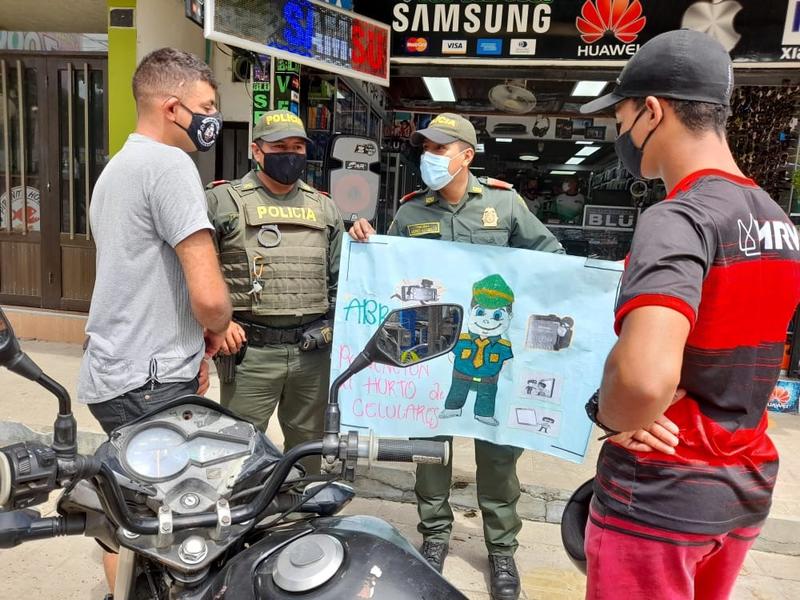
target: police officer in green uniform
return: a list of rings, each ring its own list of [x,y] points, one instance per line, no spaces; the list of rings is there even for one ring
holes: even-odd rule
[[[222,269],[232,297],[234,317],[222,348],[223,354],[235,355],[245,340],[244,356],[228,378],[221,375],[221,403],[264,430],[277,406],[278,418],[285,438],[284,451],[302,442],[322,438],[329,380],[331,329],[344,222],[331,199],[299,180],[306,167],[306,131],[300,118],[288,111],[271,111],[262,116],[253,129],[252,155],[259,167],[238,181],[212,183],[207,193],[210,220],[214,226]],[[319,470],[319,461],[308,461],[305,467]]]
[[[473,125],[460,115],[445,113],[435,118],[428,127],[413,134],[411,143],[422,147],[421,174],[428,188],[410,194],[404,198],[387,233],[405,237],[438,239],[563,253],[561,245],[527,207],[524,201],[510,184],[490,178],[477,178],[468,170],[475,157],[477,138]],[[499,445],[475,439],[478,497],[483,519],[485,540],[490,559],[492,596],[497,600],[516,600],[520,593],[520,582],[513,555],[518,545],[516,537],[521,528],[521,522],[516,510],[520,489],[515,467],[523,449]],[[418,528],[424,539],[422,552],[433,567],[441,571],[447,552],[454,517],[448,501],[451,486],[452,466],[419,465],[417,469],[416,491],[420,521]],[[349,235],[359,241],[365,241],[375,230],[363,218],[353,225]]]
[[[496,427],[499,423],[495,416],[495,408],[499,377],[505,362],[513,358],[512,343],[504,337],[510,326],[514,293],[499,274],[489,276],[474,284],[470,313],[467,322],[467,333],[462,333],[453,351],[455,357],[452,383],[439,418],[459,417],[471,391],[476,391],[474,410],[475,419],[484,424]]]

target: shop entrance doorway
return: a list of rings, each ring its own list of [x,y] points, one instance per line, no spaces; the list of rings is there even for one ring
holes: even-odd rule
[[[94,246],[88,222],[88,211],[92,188],[108,159],[107,93],[107,60],[105,55],[52,55],[7,52],[0,54],[0,303],[53,309],[88,311],[94,279]]]

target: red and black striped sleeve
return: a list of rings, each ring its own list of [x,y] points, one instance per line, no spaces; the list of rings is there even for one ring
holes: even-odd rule
[[[619,334],[623,319],[634,309],[646,306],[662,306],[670,308],[684,315],[694,327],[700,302],[703,282],[714,260],[717,246],[717,229],[709,215],[690,199],[684,196],[680,199],[665,201],[650,208],[641,216],[635,232],[628,261],[619,292],[616,311],[615,330]]]

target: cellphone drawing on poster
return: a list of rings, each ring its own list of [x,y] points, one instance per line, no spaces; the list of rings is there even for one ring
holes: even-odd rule
[[[524,399],[557,404],[561,404],[561,392],[563,385],[561,377],[555,374],[528,370],[521,370],[516,382],[518,397]]]
[[[558,438],[561,432],[562,414],[560,411],[550,410],[537,407],[512,407],[509,416],[508,426],[514,428],[521,429],[549,437]]]

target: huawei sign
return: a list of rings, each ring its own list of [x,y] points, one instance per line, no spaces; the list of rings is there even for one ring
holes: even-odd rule
[[[581,35],[582,40],[587,44],[592,44],[602,39],[607,33],[611,33],[619,42],[630,44],[636,40],[646,23],[646,17],[642,16],[643,10],[639,0],[586,0],[581,11],[581,16],[576,19],[576,26]]]

